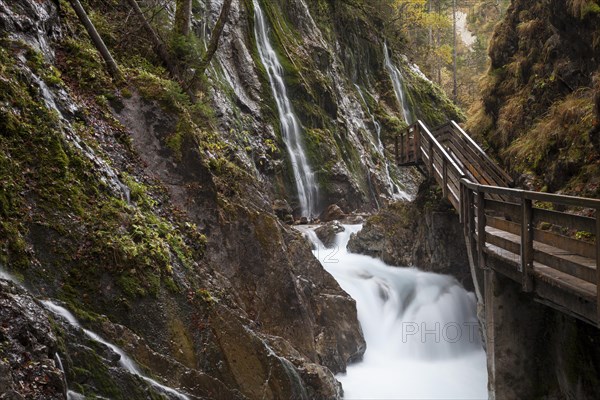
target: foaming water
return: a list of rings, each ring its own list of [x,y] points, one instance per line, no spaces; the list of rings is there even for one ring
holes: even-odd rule
[[[335,249],[325,249],[310,226],[300,228],[316,246],[314,253],[327,271],[333,275],[343,289],[356,300],[358,316],[367,344],[367,349],[362,362],[349,366],[346,373],[337,376],[344,387],[345,399],[487,399],[487,381],[486,358],[482,345],[476,315],[476,304],[474,294],[467,292],[454,278],[444,275],[424,272],[417,269],[391,267],[371,257],[349,253],[346,246],[351,234],[360,231],[361,225],[344,225],[345,231],[337,235]]]

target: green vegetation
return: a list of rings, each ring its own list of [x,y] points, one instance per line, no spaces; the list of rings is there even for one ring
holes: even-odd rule
[[[125,296],[157,294],[162,281],[173,290],[178,290],[172,279],[174,264],[190,269],[194,258],[201,258],[205,238],[196,233],[197,229],[190,225],[180,225],[156,214],[156,202],[145,185],[128,176],[124,176],[124,182],[131,190],[132,205],[116,197],[102,180],[92,163],[64,140],[64,131],[69,128],[62,124],[54,110],[46,108],[37,94],[31,91],[16,59],[17,53],[25,53],[28,66],[37,66],[34,72],[45,67],[35,52],[21,43],[4,40],[0,54],[0,104],[9,105],[0,108],[3,135],[0,139],[0,177],[1,181],[0,210],[2,214],[0,262],[25,275],[45,273],[55,276],[65,274],[68,283],[63,292],[67,300],[78,295],[65,289],[69,287],[93,292],[98,279],[106,272],[111,272]],[[57,241],[52,250],[59,264],[41,269],[32,267],[36,256],[27,239],[32,226],[39,226],[59,234],[63,238]],[[194,250],[188,244],[190,239],[195,241]],[[77,270],[70,270],[70,265],[78,265]],[[87,271],[84,279],[80,270]]]
[[[594,99],[600,91],[595,83],[600,73],[597,66],[587,61],[588,55],[600,50],[599,14],[589,12],[598,2],[582,0],[565,2],[560,24],[571,27],[582,40],[570,41],[571,30],[551,29],[547,22],[556,16],[540,4],[510,8],[505,20],[497,27],[490,45],[491,67],[482,81],[481,100],[471,108],[468,127],[501,161],[516,176],[527,176],[527,184],[534,189],[552,192],[561,191],[572,194],[596,197],[600,194],[600,167],[596,134],[592,133],[598,123],[598,111],[594,107]],[[580,72],[573,76],[574,69]]]

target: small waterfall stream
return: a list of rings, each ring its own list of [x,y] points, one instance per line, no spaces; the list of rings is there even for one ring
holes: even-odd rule
[[[413,123],[414,119],[410,109],[410,106],[406,98],[405,91],[404,93],[403,79],[402,75],[399,69],[392,63],[387,46],[387,43],[384,42],[384,49],[383,47],[384,54],[385,66],[390,76],[396,96],[401,106],[403,111],[403,115],[405,122],[409,125]]]
[[[371,119],[372,123],[375,128],[376,138],[377,142],[370,141],[373,147],[384,160],[384,177],[389,190],[393,199],[410,199],[410,196],[403,190],[400,187],[392,178],[390,172],[389,161],[385,153],[384,145],[381,140],[381,126],[371,111],[361,88],[358,84],[354,84],[361,99],[365,106],[370,119]],[[368,174],[369,184],[371,186],[370,174]]]
[[[367,344],[367,349],[362,362],[349,366],[346,373],[335,377],[342,382],[346,399],[487,399],[487,379],[486,356],[482,346],[476,314],[476,301],[474,295],[460,286],[454,278],[444,275],[424,272],[413,268],[398,268],[388,266],[379,260],[367,256],[349,253],[346,246],[351,234],[360,231],[361,225],[344,225],[345,230],[336,236],[336,247],[326,250],[310,226],[299,227],[315,245],[314,253],[327,271],[331,273],[343,289],[356,300],[358,316]]]
[[[267,22],[263,12],[257,0],[253,0],[255,15],[255,34],[259,55],[268,75],[269,81],[279,114],[282,138],[286,146],[292,167],[301,210],[301,215],[309,218],[317,216],[318,190],[315,175],[309,164],[304,147],[302,135],[302,129],[287,94],[287,90],[283,78],[283,69],[269,39]]]
[[[159,391],[174,398],[181,400],[190,400],[189,397],[172,388],[166,386],[143,374],[132,359],[119,347],[105,340],[95,333],[86,329],[82,328],[76,318],[66,309],[49,300],[45,300],[41,302],[46,308],[55,314],[65,319],[68,323],[76,328],[83,329],[83,332],[91,339],[106,346],[120,356],[119,361],[120,365],[131,374],[136,375],[143,379],[154,387]]]

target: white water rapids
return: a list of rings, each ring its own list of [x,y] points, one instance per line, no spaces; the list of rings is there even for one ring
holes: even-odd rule
[[[303,131],[292,107],[283,78],[283,68],[279,62],[278,57],[269,40],[267,23],[263,12],[257,0],[254,0],[255,22],[255,36],[260,58],[266,70],[279,115],[282,138],[286,146],[293,172],[301,210],[301,215],[309,218],[317,216],[318,188],[315,178],[315,174],[312,170],[307,159],[304,147],[302,135]]]
[[[487,399],[487,380],[486,357],[482,347],[476,313],[475,296],[460,286],[456,280],[449,276],[424,272],[417,269],[391,267],[376,259],[367,256],[348,253],[346,246],[351,234],[360,231],[361,225],[344,225],[345,231],[337,235],[335,248],[326,250],[310,226],[299,227],[315,245],[314,253],[327,271],[331,273],[343,289],[356,300],[358,316],[367,344],[367,349],[362,362],[349,366],[346,374],[341,374],[336,377],[343,384],[345,399]]]

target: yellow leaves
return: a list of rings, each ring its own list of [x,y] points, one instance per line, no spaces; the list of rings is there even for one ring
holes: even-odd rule
[[[442,61],[443,63],[450,64],[452,61],[452,46],[448,44],[444,44],[432,50],[435,57]]]
[[[423,26],[425,20],[427,15],[425,7],[426,0],[395,0],[394,4],[396,8],[398,14],[398,18],[404,26],[404,28],[408,28],[416,26]]]
[[[426,27],[430,27],[434,29],[443,29],[452,27],[452,22],[449,16],[444,14],[432,12],[433,13],[425,13],[424,20],[423,20]]]
[[[428,12],[428,0],[393,0],[393,5],[397,14],[397,19],[401,24],[403,29],[411,29],[416,27],[423,28],[443,29],[451,26],[451,21],[449,17],[442,13],[432,12]]]

